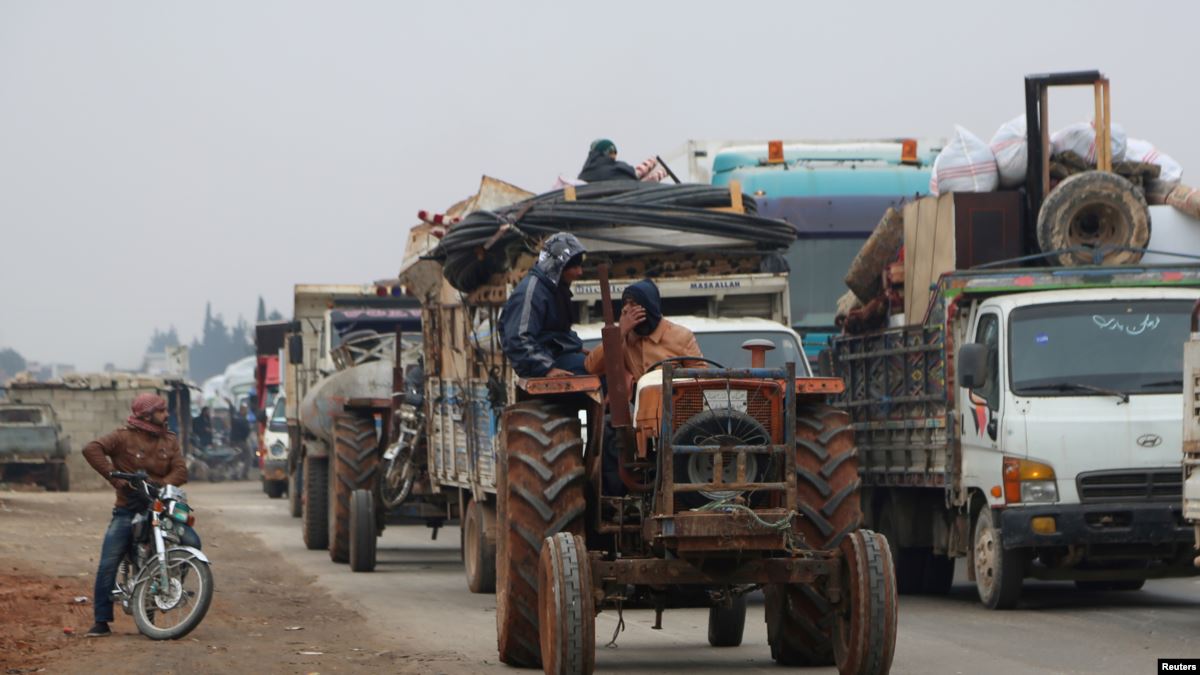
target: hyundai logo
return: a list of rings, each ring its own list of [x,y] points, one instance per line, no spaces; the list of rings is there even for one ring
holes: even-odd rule
[[[1162,442],[1162,438],[1156,434],[1145,434],[1140,436],[1136,439],[1136,443],[1141,447],[1146,448],[1151,448],[1158,447]]]

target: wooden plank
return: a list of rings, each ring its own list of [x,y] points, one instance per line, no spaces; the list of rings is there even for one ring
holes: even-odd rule
[[[903,209],[904,219],[904,234],[905,256],[903,260],[905,284],[905,311],[907,317],[910,306],[912,293],[908,283],[914,276],[913,262],[916,256],[915,248],[916,236],[919,219],[919,202],[912,202],[905,205]]]
[[[954,270],[956,266],[956,252],[954,207],[954,193],[949,193],[939,196],[937,204],[934,244],[930,261],[930,267],[928,275],[930,284],[936,283],[942,274]],[[912,317],[911,322],[915,323],[922,320],[925,313],[924,308],[921,313]],[[930,293],[926,291],[924,299],[929,300]]]
[[[744,213],[741,185],[739,180],[731,180],[729,184],[731,203],[731,209],[737,213]]]
[[[912,247],[906,246],[906,256],[910,252],[914,255],[912,277],[906,276],[906,280],[911,278],[911,283],[907,283],[906,294],[906,316],[909,323],[918,323],[923,317],[928,300],[935,240],[937,229],[937,198],[925,198],[919,201],[916,237]]]

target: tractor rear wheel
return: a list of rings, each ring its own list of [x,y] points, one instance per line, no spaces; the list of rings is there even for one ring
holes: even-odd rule
[[[474,593],[494,593],[496,588],[496,556],[495,533],[496,516],[494,508],[488,504],[472,499],[468,505],[462,525],[462,554],[469,590]]]
[[[868,530],[857,530],[844,539],[840,547],[842,555],[841,565],[843,596],[837,621],[834,622],[834,652],[839,675],[875,675],[889,672],[893,658],[896,638],[898,606],[893,565],[889,546],[884,537]]]
[[[303,460],[304,494],[302,513],[302,522],[305,546],[311,551],[328,548],[328,458],[306,455]]]
[[[735,647],[741,645],[743,639],[747,602],[745,594],[739,594],[732,598],[730,607],[718,605],[710,607],[708,621],[708,643],[714,647]]]
[[[861,525],[860,489],[861,483],[858,474],[858,454],[847,413],[823,404],[800,405],[797,416],[796,439],[796,465],[799,500],[797,508],[802,517],[798,519],[799,528],[809,549],[835,550],[846,536]]]
[[[545,675],[590,675],[595,669],[595,616],[589,560],[582,537],[562,532],[546,538],[540,555],[538,574],[539,587],[538,606],[541,657]]]
[[[348,411],[334,416],[334,452],[330,494],[329,549],[330,557],[335,562],[344,563],[349,561],[350,535],[350,508],[351,494],[356,490],[361,489],[373,494],[377,467],[379,463],[378,440],[374,417],[370,412]]]
[[[818,588],[810,584],[772,584],[764,587],[765,608],[768,636],[772,657],[779,665],[812,667],[834,665],[834,656],[831,643],[832,627],[836,617],[834,608]]]
[[[503,463],[498,472],[497,545],[497,616],[498,650],[500,661],[513,666],[536,667],[541,661],[540,635],[538,617],[538,570],[543,540],[559,533],[583,535],[585,509],[583,448],[578,417],[568,410],[562,410],[545,401],[533,400],[510,406],[502,417]]]

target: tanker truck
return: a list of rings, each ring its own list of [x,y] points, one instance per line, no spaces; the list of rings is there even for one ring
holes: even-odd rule
[[[348,562],[350,553],[350,494],[353,489],[371,486],[379,453],[381,418],[389,412],[397,360],[403,365],[406,352],[415,358],[419,354],[420,310],[415,301],[401,296],[398,284],[295,286],[295,320],[287,340],[286,412],[289,437],[289,462],[293,515],[301,515],[304,544],[310,549],[328,549],[334,562]]]

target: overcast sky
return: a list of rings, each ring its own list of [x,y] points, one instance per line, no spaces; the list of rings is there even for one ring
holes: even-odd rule
[[[420,208],[439,210],[473,192],[484,172],[539,192],[559,174],[576,174],[592,138],[612,137],[628,161],[674,150],[689,138],[946,137],[958,122],[987,140],[1001,123],[1023,111],[1023,74],[1098,67],[1112,78],[1114,119],[1184,164],[1184,181],[1200,185],[1200,137],[1196,130],[1199,3],[1001,2],[583,2],[132,2],[0,0],[0,343],[33,360],[72,363],[83,369],[137,365],[153,328],[174,325],[187,340],[199,332],[206,300],[229,320],[254,317],[257,295],[289,316],[294,282],[364,282],[396,274],[408,229]],[[1052,101],[1052,127],[1091,117],[1089,99],[1062,95]]]

